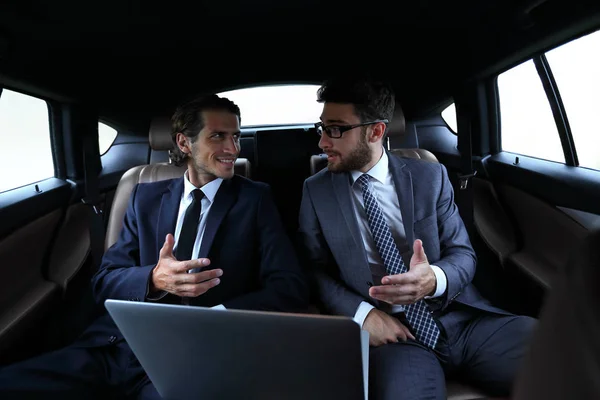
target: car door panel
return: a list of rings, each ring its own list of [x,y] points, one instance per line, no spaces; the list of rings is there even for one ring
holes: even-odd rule
[[[571,256],[572,249],[594,229],[600,225],[600,216],[598,208],[600,201],[600,172],[565,165],[508,153],[500,153],[486,159],[482,165],[480,178],[474,178],[474,214],[477,231],[490,249],[500,260],[506,285],[508,307],[530,315],[537,315],[546,293],[551,287],[557,273],[562,270]],[[519,163],[514,163],[515,157],[519,157]]]
[[[0,292],[0,347],[0,362],[4,363],[13,359],[18,350],[20,358],[31,353],[30,349],[34,348],[44,340],[40,336],[40,326],[49,310],[58,306],[59,298],[59,288],[57,284],[46,279],[44,272],[44,266],[46,255],[50,247],[63,213],[61,209],[55,209],[49,213],[28,223],[12,232],[0,241],[0,273],[2,277]]]

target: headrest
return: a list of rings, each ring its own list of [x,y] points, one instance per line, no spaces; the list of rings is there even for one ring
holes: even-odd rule
[[[413,123],[407,123],[403,134],[396,136],[388,136],[388,150],[403,148],[418,148],[419,146],[416,125]]]
[[[310,172],[312,176],[327,166],[327,155],[325,154],[319,154],[317,155],[312,155],[310,159]]]
[[[158,151],[165,151],[172,150],[171,130],[172,128],[171,119],[168,117],[162,116],[152,118],[149,133],[149,142],[152,149]]]
[[[400,104],[400,103],[396,102],[395,107],[394,114],[391,121],[388,125],[388,134],[387,132],[388,137],[394,137],[403,136],[405,132],[406,125],[404,113]]]
[[[396,155],[400,157],[420,159],[431,162],[439,162],[436,156],[431,152],[425,149],[411,148],[405,149],[395,149],[390,151],[390,153]]]
[[[246,158],[237,158],[234,165],[235,174],[243,176],[247,178],[251,179],[251,166],[250,161]]]

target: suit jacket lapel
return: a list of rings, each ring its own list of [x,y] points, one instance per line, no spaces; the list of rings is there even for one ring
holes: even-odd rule
[[[412,178],[409,170],[405,167],[406,165],[400,158],[388,153],[389,161],[389,168],[391,172],[398,197],[401,212],[407,241],[409,248],[412,249],[414,238],[414,204]]]
[[[333,188],[338,202],[339,207],[338,211],[342,213],[346,222],[347,227],[357,247],[362,249],[366,260],[366,255],[364,251],[364,246],[358,225],[356,220],[352,197],[353,196],[349,182],[349,177],[347,173],[336,173],[332,175]]]
[[[183,190],[183,178],[174,180],[163,194],[159,211],[157,235],[157,260],[158,258],[158,253],[164,244],[166,235],[170,233],[174,236],[179,206]]]
[[[235,184],[231,178],[223,181],[215,197],[209,213],[207,217],[206,224],[199,253],[199,258],[207,258],[217,231],[221,224],[222,220],[234,203],[237,197],[237,192],[235,189]]]
[[[348,260],[348,264],[342,267],[349,268],[354,272],[358,287],[362,287],[363,284],[372,280],[372,277],[365,248],[359,228],[353,204],[352,203],[354,194],[352,193],[349,181],[349,175],[345,173],[332,174],[332,179],[333,187],[338,203],[338,209],[333,211],[341,213],[346,223],[346,226],[354,242],[354,248],[359,254],[348,254],[344,257]],[[352,263],[356,263],[356,267],[351,267]],[[341,225],[339,229],[344,229]],[[339,234],[343,235],[343,232]]]

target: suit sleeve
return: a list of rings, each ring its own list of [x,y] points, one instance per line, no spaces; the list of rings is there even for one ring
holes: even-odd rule
[[[92,288],[96,300],[100,305],[107,299],[114,299],[140,301],[144,301],[146,296],[148,281],[152,270],[156,264],[144,266],[139,266],[140,254],[138,228],[135,208],[139,185],[136,185],[132,192],[124,219],[123,226],[117,241],[111,248],[107,250],[102,260],[101,266],[92,279]]]
[[[257,230],[259,241],[259,277],[261,289],[232,299],[223,303],[226,308],[276,311],[287,312],[305,312],[308,308],[308,301],[309,295],[307,279],[300,267],[297,257],[291,242],[283,227],[278,211],[272,197],[270,189],[266,188],[262,193],[258,205],[256,218]]]
[[[339,269],[327,244],[318,220],[308,186],[305,181],[304,185],[299,218],[298,246],[302,262],[307,268],[313,285],[320,301],[327,311],[334,314],[354,317],[359,305],[364,301],[363,297],[353,291],[344,285],[339,275]]]
[[[439,233],[440,251],[440,259],[433,263],[443,270],[447,279],[447,295],[440,299],[444,308],[461,293],[464,288],[471,282],[475,274],[477,258],[471,245],[467,231],[454,201],[454,193],[448,177],[446,168],[440,163],[441,175],[441,187],[437,203],[437,220]]]

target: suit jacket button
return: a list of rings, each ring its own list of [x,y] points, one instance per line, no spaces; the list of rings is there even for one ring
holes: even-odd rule
[[[366,284],[370,287],[374,286],[373,285],[373,283],[369,281],[367,281]]]
[[[117,339],[117,337],[115,336],[110,336],[109,340],[108,341],[109,344],[113,344]]]

